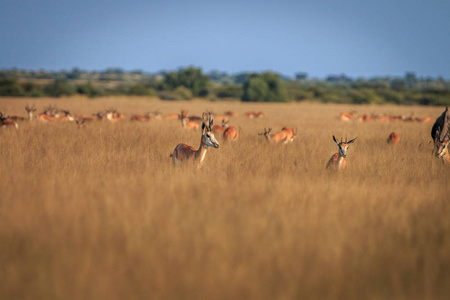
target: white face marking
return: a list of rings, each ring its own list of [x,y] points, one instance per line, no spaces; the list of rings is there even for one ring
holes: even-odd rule
[[[339,154],[340,156],[344,156],[344,158],[347,154],[348,146],[348,144],[340,144],[338,145],[339,147]]]
[[[211,147],[218,148],[219,146],[219,144],[215,138],[213,133],[211,132],[207,132],[204,134],[205,138],[205,142],[207,147]]]

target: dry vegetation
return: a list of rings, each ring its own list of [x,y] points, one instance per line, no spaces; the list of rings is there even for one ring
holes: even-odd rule
[[[222,141],[219,149],[209,149],[203,168],[174,168],[168,155],[179,142],[187,142],[196,147],[200,144],[200,133],[183,130],[179,121],[163,120],[146,123],[94,123],[80,129],[73,123],[55,124],[21,123],[19,130],[0,130],[0,266],[0,299],[446,299],[450,293],[450,170],[431,154],[430,124],[408,123],[373,123],[342,122],[337,119],[339,112],[355,109],[362,113],[409,114],[438,117],[443,108],[392,106],[341,106],[310,103],[294,104],[245,104],[233,102],[163,102],[155,100],[0,99],[0,109],[6,113],[25,115],[25,103],[35,103],[38,110],[49,104],[56,104],[77,114],[89,114],[112,106],[128,115],[156,110],[170,114],[186,107],[193,115],[208,110],[220,113],[230,109],[239,114],[229,123],[241,129],[239,142],[227,144]],[[339,175],[326,172],[325,165],[337,148],[331,134],[358,139],[349,149],[347,171]],[[276,131],[287,125],[298,130],[297,139],[290,145],[270,145],[257,133],[270,126]],[[265,111],[266,118],[249,120],[242,114],[250,110]],[[398,146],[386,145],[386,139],[393,130],[402,138]]]

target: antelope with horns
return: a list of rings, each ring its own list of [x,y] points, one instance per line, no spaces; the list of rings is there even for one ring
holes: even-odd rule
[[[199,167],[201,167],[204,161],[208,147],[219,148],[219,144],[213,134],[212,129],[213,125],[213,121],[209,113],[206,117],[204,113],[203,114],[202,129],[200,145],[198,149],[195,148],[185,143],[181,143],[176,146],[171,156],[175,165],[189,161],[193,161]]]
[[[7,127],[14,127],[17,131],[18,127],[18,124],[13,120],[6,116],[0,111],[0,127],[6,128]]]
[[[348,142],[346,137],[345,143],[341,138],[340,142],[337,141],[334,135],[333,134],[333,139],[336,144],[338,145],[339,149],[339,151],[332,156],[328,162],[326,166],[327,169],[344,170],[346,167],[346,162],[345,157],[346,159],[348,149],[350,144],[354,142],[357,138],[357,137],[349,141]]]
[[[190,129],[195,130],[199,129],[200,125],[195,121],[193,120],[189,120],[188,116],[187,115],[187,111],[181,111],[181,114],[179,114],[179,118],[181,121],[182,127],[186,129]]]
[[[294,136],[294,131],[288,127],[284,127],[281,131],[275,134],[270,134],[272,130],[272,128],[267,128],[269,129],[264,128],[264,133],[258,133],[258,135],[263,135],[268,141],[268,142],[277,144],[281,142],[285,144],[289,143],[288,142],[293,140]]]

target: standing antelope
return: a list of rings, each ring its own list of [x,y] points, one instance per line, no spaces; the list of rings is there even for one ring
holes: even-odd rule
[[[272,130],[272,128],[267,128],[269,129],[264,128],[264,133],[258,133],[258,135],[263,135],[270,143],[274,143],[276,144],[282,142],[285,144],[293,139],[293,132],[290,128],[284,127],[281,131],[275,134],[270,134]]]
[[[228,121],[222,120],[222,125],[214,125],[212,129],[213,133],[216,134],[223,134],[226,129],[227,129],[228,125]]]
[[[198,163],[198,167],[201,167],[205,158],[208,147],[219,148],[219,144],[215,138],[212,131],[213,121],[210,114],[205,118],[205,114],[203,114],[202,131],[201,140],[199,148],[197,149],[185,143],[181,143],[176,146],[173,152],[170,156],[173,160],[173,162],[176,166],[176,164],[191,160],[195,163]]]
[[[179,118],[181,121],[182,127],[186,129],[190,129],[195,130],[199,129],[200,125],[195,121],[189,120],[186,115],[181,114],[180,113]]]
[[[225,141],[237,141],[239,138],[239,132],[235,127],[231,126],[228,126],[223,133],[223,137]]]
[[[389,136],[387,140],[387,143],[390,144],[398,144],[400,141],[400,137],[394,132],[392,132]]]
[[[27,112],[29,121],[32,121],[33,114],[37,109],[36,110],[34,103],[31,107],[27,104],[25,108]]]
[[[346,160],[345,160],[347,153],[349,145],[350,144],[354,142],[357,138],[357,137],[347,142],[347,137],[345,142],[343,142],[341,137],[341,142],[337,141],[334,135],[333,134],[333,139],[336,144],[337,144],[339,148],[339,152],[335,153],[330,159],[327,164],[326,166],[327,170],[328,168],[336,170],[344,170],[346,167]]]

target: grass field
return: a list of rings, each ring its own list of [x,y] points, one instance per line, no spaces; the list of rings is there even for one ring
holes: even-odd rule
[[[6,129],[0,131],[0,299],[448,299],[450,292],[450,168],[432,155],[430,132],[432,124],[409,123],[343,122],[337,119],[339,112],[353,110],[358,113],[397,114],[438,117],[442,112],[442,107],[328,105],[315,103],[267,104],[245,104],[237,102],[164,102],[152,99],[132,98],[90,100],[82,99],[20,99],[2,98],[0,102],[0,110],[6,114],[26,116],[25,103],[35,104],[39,111],[50,103],[78,114],[89,114],[112,107],[127,115],[157,110],[163,113],[176,113],[185,107],[191,113],[235,111],[238,115],[229,122],[240,129],[240,141],[227,144],[219,137],[220,149],[209,149],[202,169],[173,167],[169,155],[180,141],[199,147],[201,133],[183,130],[179,121],[163,120],[140,124],[126,120],[120,123],[97,122],[80,129],[73,123],[41,124],[34,122],[21,123],[18,131]],[[332,138],[333,133],[337,137],[358,138],[348,151],[346,172],[335,174],[326,171],[325,164],[338,149]],[[258,134],[267,126],[278,132],[284,126],[295,127],[299,133],[293,143],[286,145],[271,145]],[[243,117],[243,112],[260,109],[267,117],[251,120]],[[398,146],[386,145],[386,139],[393,130],[402,139]]]

